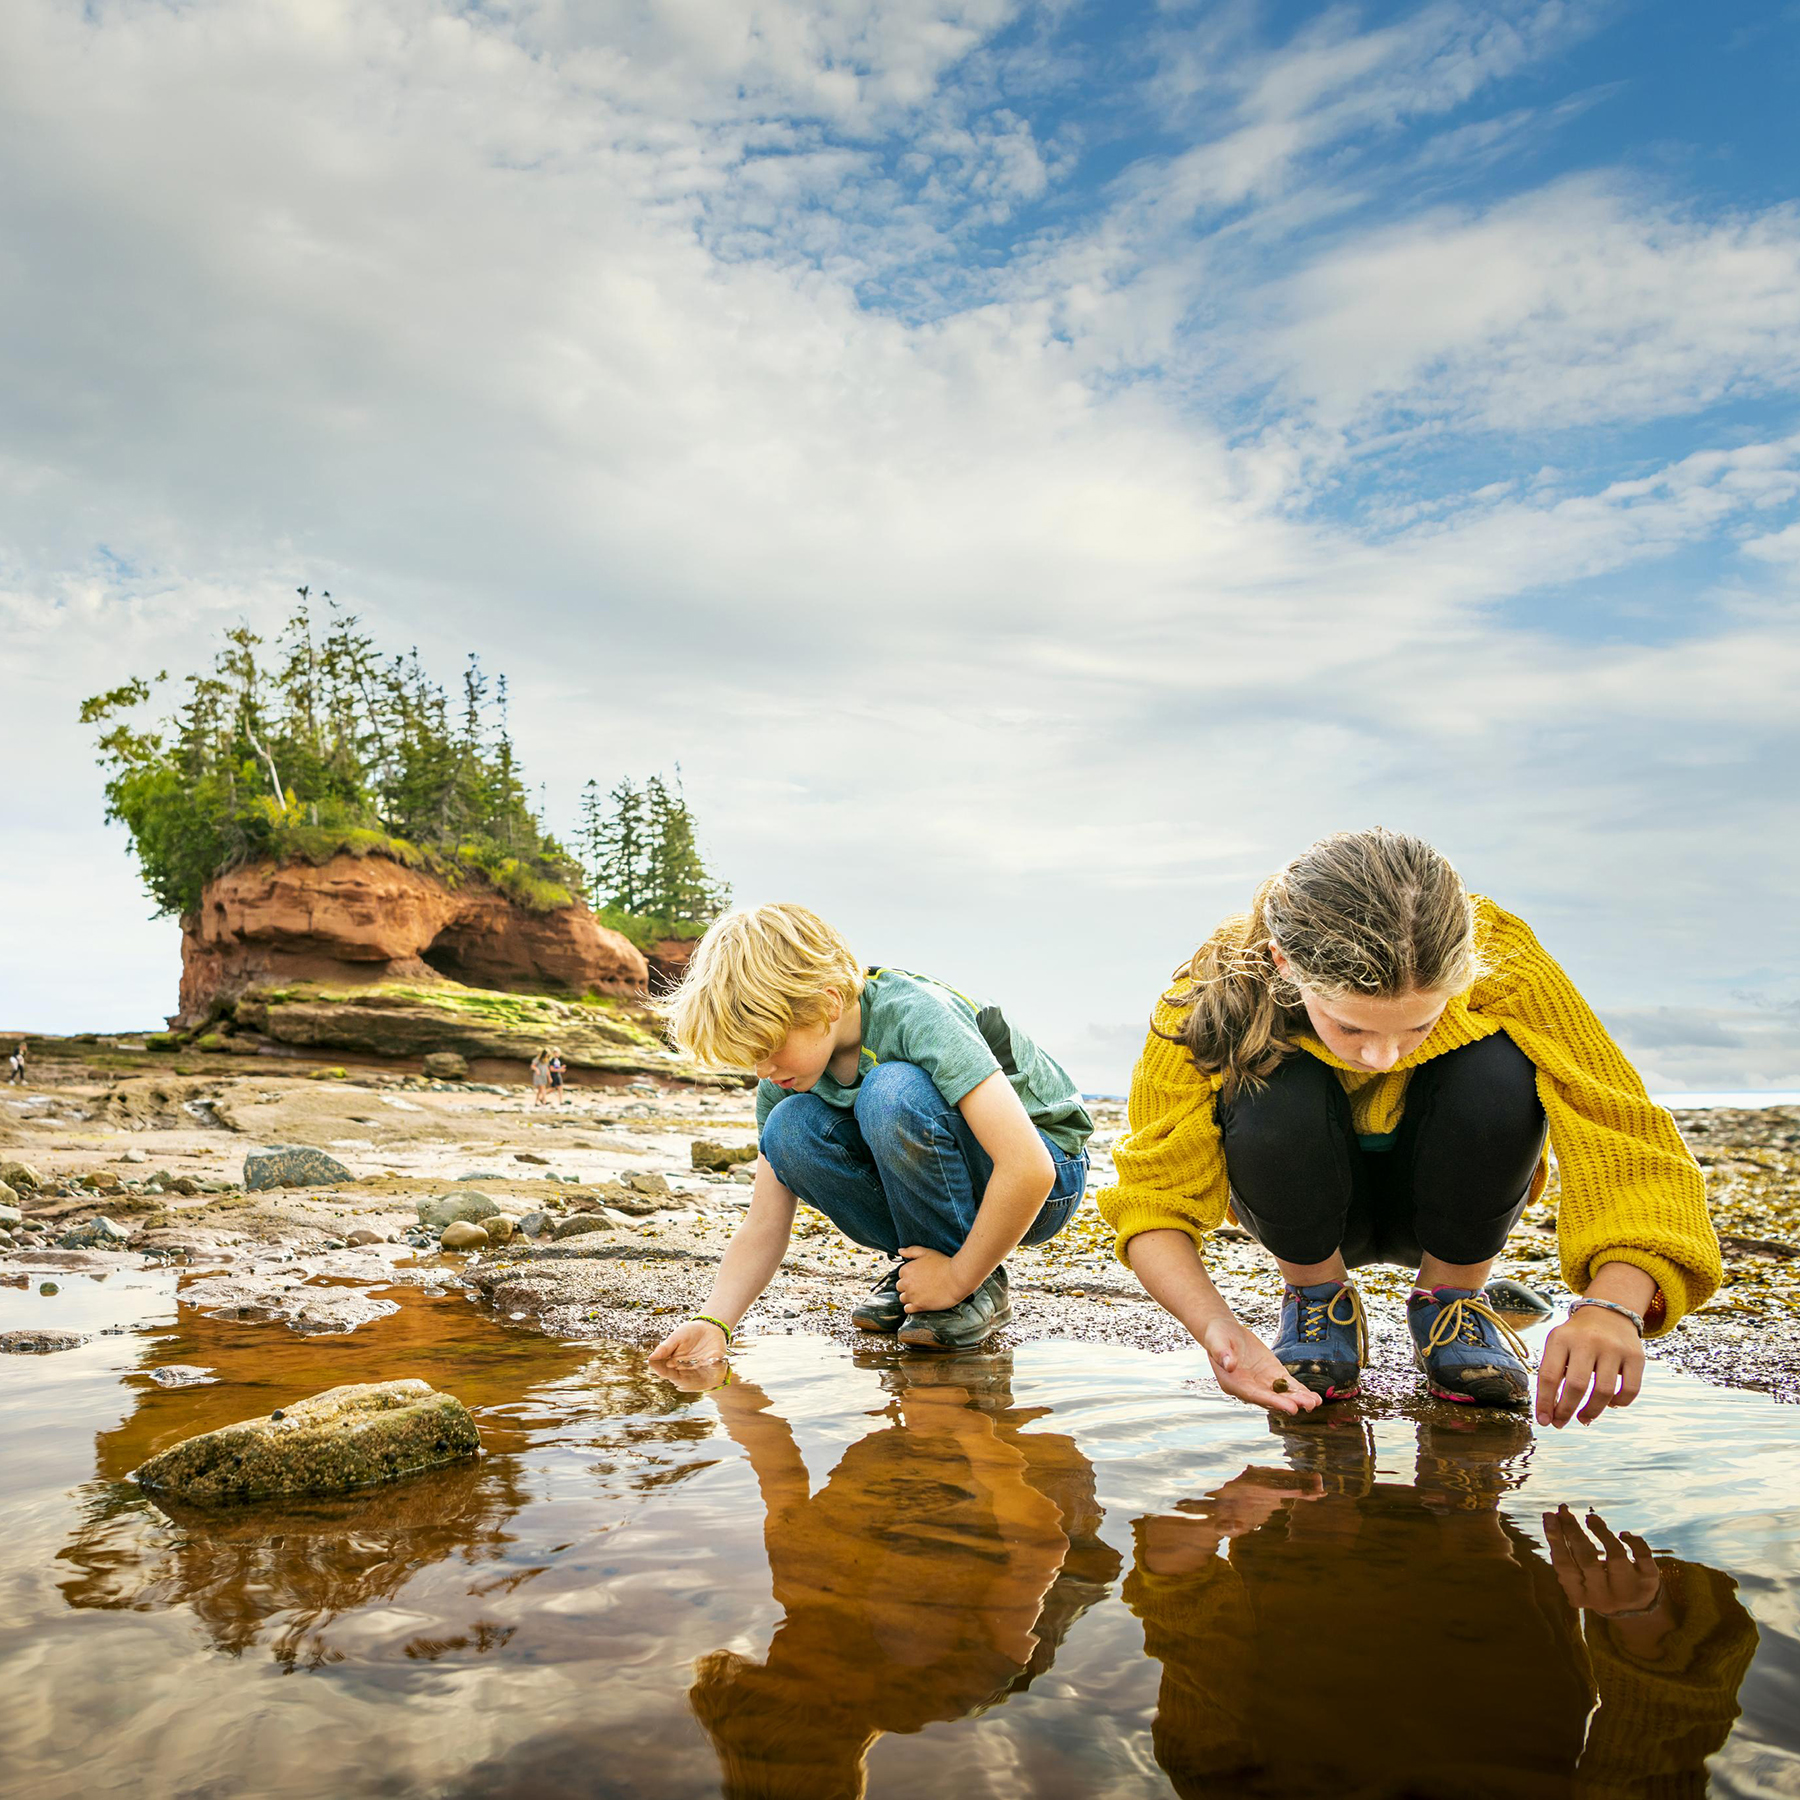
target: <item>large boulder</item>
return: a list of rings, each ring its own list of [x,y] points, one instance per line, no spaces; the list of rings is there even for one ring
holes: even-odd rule
[[[0,1185],[0,1230],[17,1231],[24,1222],[24,1214],[12,1201],[16,1198],[11,1189]]]
[[[456,1051],[435,1051],[425,1055],[422,1064],[423,1073],[430,1078],[444,1080],[465,1080],[469,1073],[469,1066],[466,1058]]]
[[[479,1438],[473,1419],[460,1402],[418,1378],[338,1387],[272,1413],[190,1438],[149,1459],[133,1476],[146,1490],[204,1504],[295,1494],[336,1493],[367,1487],[479,1454]]]
[[[294,1186],[306,1187],[335,1185],[354,1181],[356,1177],[344,1164],[320,1150],[307,1146],[272,1146],[247,1154],[244,1167],[244,1188],[252,1192]]]
[[[193,1025],[250,988],[308,982],[360,984],[396,980],[428,982],[444,976],[476,987],[626,996],[643,992],[649,974],[643,957],[625,937],[601,925],[587,906],[574,903],[535,913],[473,874],[452,887],[434,875],[380,857],[341,853],[321,864],[256,862],[228,871],[208,883],[197,910],[184,919],[180,1019]]]
[[[484,1249],[489,1247],[491,1240],[481,1224],[457,1219],[443,1228],[439,1241],[441,1250],[455,1252]]]
[[[89,1340],[82,1334],[66,1329],[22,1329],[0,1332],[0,1354],[49,1354],[78,1347]]]
[[[31,1165],[18,1161],[0,1162],[0,1181],[17,1194],[34,1192],[46,1185],[43,1176]]]
[[[463,1222],[478,1223],[497,1214],[500,1208],[488,1195],[473,1190],[463,1193],[445,1194],[415,1203],[420,1225],[431,1232],[440,1233],[452,1223]]]

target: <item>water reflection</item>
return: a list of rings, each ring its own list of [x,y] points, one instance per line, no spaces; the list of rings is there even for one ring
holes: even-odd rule
[[[791,1429],[754,1382],[736,1382],[713,1393],[725,1428],[751,1463],[765,1510],[764,1536],[774,1593],[785,1612],[761,1661],[723,1650],[700,1658],[689,1701],[717,1751],[727,1800],[847,1800],[865,1792],[865,1757],[875,1738],[973,1715],[1029,1685],[1050,1663],[1071,1623],[1112,1586],[1121,1558],[1097,1536],[1101,1519],[1091,1467],[1070,1436],[1022,1430],[1047,1411],[1013,1404],[1010,1355],[911,1360],[882,1371],[891,1398],[878,1427],[849,1448],[816,1494]]]
[[[1252,1466],[1202,1497],[1134,1522],[1135,1566],[1122,1591],[1162,1672],[1153,1737],[1154,1754],[1181,1798],[1342,1792],[1490,1796],[1698,1796],[1706,1793],[1705,1758],[1721,1746],[1738,1712],[1737,1696],[1758,1635],[1728,1576],[1702,1565],[1651,1555],[1647,1545],[1565,1510],[1544,1515],[1549,1557],[1498,1508],[1501,1497],[1520,1482],[1532,1440],[1528,1423],[1502,1415],[1422,1423],[1414,1483],[1378,1481],[1369,1428],[1348,1414],[1278,1422],[1284,1467]]]
[[[84,1489],[75,1530],[57,1557],[75,1572],[56,1584],[68,1606],[78,1610],[149,1611],[188,1607],[217,1649],[236,1657],[262,1643],[282,1668],[318,1669],[341,1660],[328,1630],[341,1617],[394,1600],[417,1573],[454,1558],[480,1573],[465,1591],[477,1600],[525,1582],[542,1567],[502,1568],[517,1543],[510,1522],[532,1501],[516,1455],[538,1433],[575,1419],[621,1419],[620,1450],[634,1485],[652,1489],[692,1471],[693,1462],[662,1466],[668,1447],[706,1437],[709,1420],[683,1417],[692,1403],[647,1372],[640,1356],[619,1346],[560,1344],[533,1334],[502,1333],[467,1305],[390,1288],[401,1310],[358,1331],[350,1368],[344,1342],[265,1331],[187,1313],[145,1345],[142,1368],[174,1360],[215,1368],[220,1385],[170,1391],[133,1377],[136,1406],[121,1423],[96,1437],[97,1482]],[[122,1477],[167,1444],[349,1380],[383,1380],[416,1373],[457,1394],[475,1415],[487,1453],[481,1459],[340,1497],[304,1497],[218,1508],[193,1508],[164,1495],[152,1501]],[[514,1627],[480,1618],[440,1622],[398,1647],[414,1663],[489,1652],[508,1642]]]

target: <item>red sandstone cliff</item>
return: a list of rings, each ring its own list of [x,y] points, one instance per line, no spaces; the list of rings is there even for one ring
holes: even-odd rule
[[[180,1020],[200,1022],[219,999],[228,999],[252,986],[302,981],[363,984],[387,980],[430,981],[441,975],[471,986],[539,992],[642,994],[649,978],[645,959],[625,937],[602,926],[583,905],[534,914],[478,880],[453,889],[432,876],[376,856],[339,855],[322,865],[257,863],[231,871],[208,884],[199,912],[184,920]]]

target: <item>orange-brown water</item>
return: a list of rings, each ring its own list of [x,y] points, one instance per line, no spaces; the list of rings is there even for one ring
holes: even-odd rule
[[[1436,1406],[1413,1417],[1334,1414],[1282,1432],[1197,1383],[1196,1359],[1062,1344],[931,1362],[789,1338],[746,1347],[729,1388],[685,1393],[622,1348],[555,1344],[486,1316],[465,1300],[391,1288],[400,1312],[340,1338],[175,1313],[174,1273],[52,1277],[58,1294],[0,1287],[0,1322],[127,1328],[56,1356],[0,1360],[0,1789],[11,1796],[798,1796],[1593,1795],[1800,1794],[1800,1410],[1658,1374],[1632,1414],[1560,1436]],[[344,1381],[422,1375],[472,1407],[489,1453],[477,1463],[345,1499],[207,1513],[154,1506],[123,1477],[166,1443]],[[171,1362],[211,1367],[215,1385],[164,1390],[145,1371]],[[1643,1534],[1642,1555],[1602,1560],[1607,1531]]]

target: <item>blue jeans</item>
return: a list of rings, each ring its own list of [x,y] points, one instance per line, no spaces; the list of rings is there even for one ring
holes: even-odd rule
[[[880,1063],[860,1084],[851,1114],[808,1094],[794,1094],[777,1103],[762,1128],[760,1151],[784,1186],[820,1211],[854,1242],[893,1255],[903,1246],[923,1246],[951,1256],[961,1249],[971,1230],[993,1166],[959,1111],[944,1099],[924,1069],[906,1062]],[[1022,1242],[1042,1243],[1062,1228],[1084,1194],[1088,1165],[1086,1150],[1070,1155],[1040,1133],[1056,1167],[1052,1191]]]

